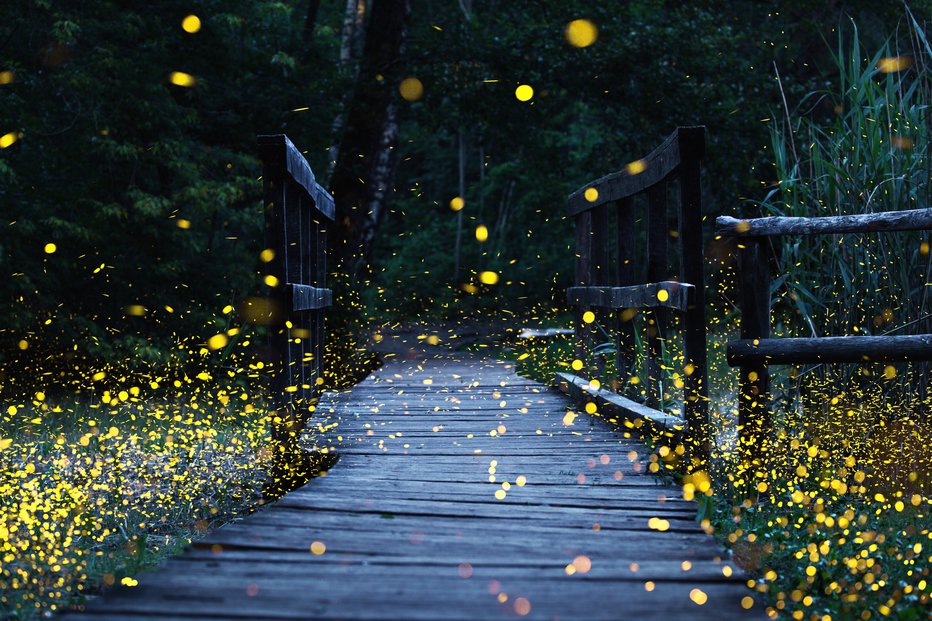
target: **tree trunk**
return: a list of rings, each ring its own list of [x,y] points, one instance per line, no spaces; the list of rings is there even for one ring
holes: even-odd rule
[[[330,186],[336,205],[336,220],[331,239],[331,252],[337,274],[351,283],[356,281],[366,265],[391,179],[394,145],[397,140],[397,122],[395,118],[395,106],[398,78],[396,69],[403,55],[409,9],[409,0],[373,0],[370,19],[372,26],[367,30],[354,93],[345,115],[345,128],[339,148]]]

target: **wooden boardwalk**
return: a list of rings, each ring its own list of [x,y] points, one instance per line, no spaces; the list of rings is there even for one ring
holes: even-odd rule
[[[548,620],[691,619],[764,618],[759,602],[748,612],[739,603],[752,593],[719,557],[723,553],[713,538],[703,533],[695,522],[695,505],[683,500],[676,485],[663,484],[647,473],[644,448],[613,431],[598,418],[566,416],[569,403],[561,394],[515,375],[510,364],[449,353],[431,358],[390,362],[349,392],[325,395],[318,411],[338,422],[340,462],[327,474],[241,521],[224,526],[155,572],[138,576],[138,587],[117,589],[66,619],[330,619],[467,620],[521,618]]]

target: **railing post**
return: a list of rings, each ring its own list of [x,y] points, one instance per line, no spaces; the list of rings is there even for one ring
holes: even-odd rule
[[[666,183],[662,182],[648,189],[647,279],[650,284],[666,280],[667,276],[667,239],[668,235]],[[663,375],[661,365],[663,340],[669,312],[661,308],[650,308],[646,314],[648,319],[647,334],[647,376],[645,402],[648,407],[659,409],[662,390],[662,379]]]
[[[764,339],[770,337],[770,281],[768,240],[761,237],[739,239],[738,263],[741,322],[740,327],[742,339]],[[768,365],[764,359],[740,366],[739,389],[738,448],[743,462],[750,464],[764,455],[763,440],[770,427],[769,391],[770,386]]]
[[[591,284],[597,286],[606,286],[610,285],[608,254],[608,235],[609,231],[608,206],[604,204],[593,209],[591,219]],[[603,338],[600,332],[600,326],[604,329],[608,324],[607,318],[611,316],[611,312],[599,306],[595,311],[596,321],[588,325],[589,331],[590,344],[593,349],[600,344]],[[589,373],[589,379],[600,378],[604,376],[606,357],[604,353],[595,357],[594,366]]]
[[[631,286],[635,284],[635,239],[633,201],[630,196],[618,202],[616,209],[617,259],[617,286]],[[635,362],[634,321],[635,309],[618,309],[617,314],[616,357],[617,377],[619,384],[619,393],[624,394],[627,390]]]
[[[587,210],[579,213],[575,217],[575,282],[577,286],[586,286],[590,284],[591,254],[591,238],[592,216],[591,211]],[[583,320],[583,315],[589,308],[583,304],[577,304],[575,311],[575,321],[574,352],[575,358],[585,364],[587,355],[591,348],[591,340],[589,327]]]
[[[686,440],[691,459],[690,470],[707,469],[709,460],[711,440],[711,427],[708,412],[706,325],[704,278],[704,261],[702,229],[700,162],[704,154],[704,127],[678,129],[681,159],[679,215],[680,265],[681,280],[694,285],[694,296],[686,311],[684,319],[684,374],[685,414],[687,425]]]

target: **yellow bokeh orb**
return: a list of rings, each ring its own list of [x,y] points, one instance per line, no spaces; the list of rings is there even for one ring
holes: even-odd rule
[[[664,289],[659,289],[656,294],[658,301],[663,302],[667,301],[669,299],[669,295],[668,291]]]
[[[515,97],[520,101],[525,102],[530,100],[533,98],[534,92],[533,88],[529,85],[523,84],[517,87],[515,91]]]
[[[479,280],[484,284],[489,285],[493,285],[499,282],[499,276],[496,272],[492,271],[484,271],[479,274]]]
[[[422,82],[418,79],[413,77],[403,79],[399,86],[399,91],[402,97],[407,101],[412,102],[420,100],[423,97],[424,89]]]
[[[47,243],[44,247],[44,252],[47,254],[53,254],[57,251],[57,247],[56,244],[52,243]]]
[[[450,209],[454,211],[459,211],[463,209],[465,205],[465,200],[461,197],[457,196],[450,200]]]
[[[488,228],[484,225],[479,224],[476,229],[475,234],[476,239],[480,242],[485,242],[488,238],[489,235]]]
[[[589,202],[594,202],[598,200],[599,194],[598,190],[594,187],[590,187],[585,190],[584,194],[584,198]]]
[[[182,27],[184,31],[190,34],[197,33],[201,28],[201,21],[199,17],[192,14],[185,17],[182,21]]]
[[[592,22],[585,19],[578,19],[570,22],[565,29],[565,36],[568,43],[573,46],[579,48],[584,48],[593,44],[598,39],[598,27]]]
[[[586,324],[594,322],[595,318],[595,314],[591,311],[586,311],[585,313],[584,311],[582,318],[583,322],[588,323]]]
[[[196,79],[194,76],[187,73],[175,71],[169,75],[169,81],[175,85],[185,87],[193,87],[196,83]]]

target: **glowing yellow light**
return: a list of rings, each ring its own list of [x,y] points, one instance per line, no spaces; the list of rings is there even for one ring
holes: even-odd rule
[[[138,585],[138,581],[137,580],[130,577],[125,577],[121,579],[121,584],[125,586],[132,587],[134,587]]]
[[[279,279],[273,275],[266,275],[263,280],[266,285],[270,287],[277,287],[279,283]]]
[[[585,19],[578,19],[570,22],[565,29],[565,37],[568,43],[573,46],[579,48],[584,48],[590,46],[597,40],[598,34],[598,27],[592,22]]]
[[[20,136],[19,132],[10,132],[0,137],[0,149],[4,149],[7,148],[13,144],[18,140]]]
[[[493,285],[499,282],[499,276],[496,272],[492,271],[484,271],[479,274],[479,280],[484,284],[489,285]]]
[[[196,83],[196,78],[189,74],[182,72],[176,72],[171,73],[169,76],[169,81],[173,84],[184,87],[193,87]]]
[[[261,262],[267,263],[272,261],[275,257],[275,250],[268,248],[260,252],[259,258]]]
[[[910,67],[912,63],[912,59],[907,56],[899,56],[895,57],[885,57],[880,60],[877,65],[877,69],[882,73],[892,73],[902,71]]]
[[[597,189],[593,187],[590,187],[585,190],[584,194],[584,198],[589,202],[594,202],[599,198],[599,193]]]
[[[531,610],[531,605],[528,599],[524,597],[518,597],[515,601],[514,605],[514,609],[517,615],[521,616],[525,616],[529,614]]]
[[[642,173],[647,167],[647,162],[644,160],[637,160],[627,164],[625,168],[627,173],[630,175],[636,175]]]
[[[754,605],[754,600],[751,596],[746,596],[742,598],[741,603],[742,608],[747,609],[751,609]]]
[[[228,314],[233,311],[233,306],[231,305],[226,305],[222,310],[223,315],[224,314]]]
[[[485,242],[488,238],[489,233],[488,232],[488,228],[484,225],[479,224],[476,229],[475,234],[476,239],[480,242]]]
[[[185,17],[182,21],[182,27],[185,32],[192,34],[196,33],[200,30],[201,26],[201,20],[197,16],[192,14]]]
[[[455,211],[459,211],[463,209],[465,205],[465,200],[461,197],[457,196],[452,199],[451,200],[449,205],[451,210]]]
[[[228,341],[228,337],[224,334],[218,334],[209,338],[207,342],[208,348],[212,350],[216,350],[221,348],[227,345]]]
[[[578,359],[574,359],[571,364],[571,368],[576,371],[582,370],[583,366],[583,362]]]
[[[399,91],[403,99],[410,102],[418,101],[423,97],[424,89],[422,82],[418,79],[414,77],[410,77],[403,79],[399,86]]]
[[[527,480],[525,476],[521,475],[516,478],[516,485],[520,487],[522,487],[526,484]]]
[[[924,256],[929,254],[930,250],[930,246],[929,242],[924,241],[920,243],[920,254],[924,255]]]
[[[584,311],[582,318],[583,322],[589,324],[594,322],[595,318],[595,314],[591,311]]]
[[[15,76],[14,72],[10,71],[11,70],[8,70],[0,72],[0,85],[4,85],[9,84],[13,82]]]
[[[310,547],[310,550],[312,554],[319,556],[324,554],[326,550],[326,546],[324,542],[318,541],[313,541]]]
[[[498,489],[494,494],[495,498],[499,500],[501,500],[505,498],[507,494],[504,489]]]
[[[895,366],[889,365],[885,367],[883,374],[886,379],[892,379],[896,377],[896,371]]]
[[[574,558],[572,565],[576,568],[577,572],[582,573],[586,573],[590,571],[591,567],[591,560],[586,556],[581,555]]]
[[[191,227],[191,222],[186,219],[180,218],[176,220],[176,226],[181,229],[186,230]]]
[[[669,299],[669,295],[668,291],[664,289],[661,289],[656,293],[658,301],[663,302],[667,301]]]
[[[590,414],[595,414],[597,411],[597,407],[595,403],[591,402],[587,402],[585,406],[585,411]]]
[[[127,315],[134,316],[144,316],[146,313],[146,309],[144,306],[136,304],[137,305],[130,305],[126,306],[125,311]]]
[[[525,102],[530,100],[533,98],[534,92],[533,88],[529,85],[523,84],[517,87],[515,91],[515,97],[520,101]]]
[[[567,412],[562,419],[562,423],[566,426],[570,426],[574,424],[575,419],[577,415],[573,412]]]
[[[708,598],[707,594],[698,588],[695,588],[690,591],[690,599],[699,606],[703,605],[707,602]]]
[[[57,247],[56,244],[52,243],[47,243],[44,247],[44,252],[47,254],[53,254],[57,251]]]

